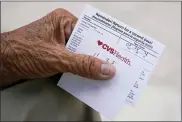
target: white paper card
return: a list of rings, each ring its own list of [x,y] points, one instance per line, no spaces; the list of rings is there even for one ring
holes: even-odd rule
[[[132,28],[131,27],[96,9],[88,5],[86,6],[78,20],[78,21],[72,33],[66,46],[67,49],[75,53],[91,55],[114,64],[116,68],[116,75],[112,79],[104,81],[92,80],[75,75],[71,73],[64,73],[59,82],[58,81],[58,86],[59,86],[85,103],[103,115],[111,119],[116,116],[119,110],[127,103],[131,105],[135,104],[143,87],[145,86],[150,74],[154,68],[164,48],[164,45]]]

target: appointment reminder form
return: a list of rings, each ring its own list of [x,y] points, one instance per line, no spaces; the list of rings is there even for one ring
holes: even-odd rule
[[[116,66],[116,75],[112,79],[104,81],[87,79],[71,73],[64,73],[57,85],[62,88],[66,91],[82,101],[106,117],[111,119],[114,118],[122,107],[128,104],[133,106],[137,101],[139,97],[142,90],[147,83],[148,79],[165,47],[164,45],[120,21],[104,13],[99,10],[88,5],[86,5],[82,13],[79,18],[77,23],[72,33],[66,46],[68,50],[74,53],[85,54],[90,55],[109,62]]]

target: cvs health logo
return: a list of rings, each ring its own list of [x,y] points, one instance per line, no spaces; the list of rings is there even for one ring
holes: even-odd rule
[[[105,50],[119,59],[126,64],[130,66],[131,66],[130,58],[129,60],[128,58],[121,55],[120,54],[119,52],[110,46],[106,44],[105,44],[100,40],[97,41],[98,46],[99,46],[103,47],[101,48]]]

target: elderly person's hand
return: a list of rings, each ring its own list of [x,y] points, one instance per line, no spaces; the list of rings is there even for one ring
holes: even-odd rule
[[[65,47],[65,45],[70,36],[73,29],[76,23],[77,19],[74,15],[63,9],[57,9],[46,16],[30,24],[10,32],[2,33],[1,36],[1,59],[0,64],[1,62],[0,73],[0,84],[10,84],[14,81],[16,81],[20,79],[48,77],[60,72],[64,73],[65,72],[70,72],[85,77],[95,79],[108,79],[114,76],[115,72],[115,68],[112,65],[91,56],[78,54],[75,54],[69,51]]]

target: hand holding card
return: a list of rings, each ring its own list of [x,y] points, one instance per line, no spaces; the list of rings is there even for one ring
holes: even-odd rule
[[[104,13],[99,10],[87,5],[80,17],[77,23],[67,44],[67,49],[75,53],[81,54],[85,54],[93,56],[108,62],[112,64],[116,67],[116,73],[114,77],[108,80],[92,80],[85,78],[69,73],[65,73],[61,78],[58,85],[62,88],[82,101],[107,117],[112,119],[122,107],[128,103],[131,105],[135,104],[138,98],[139,94],[143,87],[146,83],[150,73],[153,69],[159,58],[164,48],[164,45],[145,35],[125,24]]]

